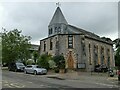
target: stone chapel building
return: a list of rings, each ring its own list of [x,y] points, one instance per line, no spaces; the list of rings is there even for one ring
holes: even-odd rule
[[[48,26],[48,37],[44,38],[45,39],[40,40],[40,55],[43,54],[50,54],[54,56],[54,55],[58,55],[62,54],[64,57],[66,61],[66,68],[69,69],[83,69],[86,71],[90,71],[92,68],[94,71],[95,65],[99,65],[103,64],[107,66],[108,67],[113,67],[115,66],[115,62],[113,58],[113,44],[111,40],[106,40],[101,38],[97,35],[88,31],[82,29],[71,25],[67,22],[59,6],[58,6]]]

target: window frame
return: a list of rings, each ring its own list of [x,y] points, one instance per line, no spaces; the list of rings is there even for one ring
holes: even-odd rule
[[[73,35],[68,35],[68,47],[69,49],[73,49]]]

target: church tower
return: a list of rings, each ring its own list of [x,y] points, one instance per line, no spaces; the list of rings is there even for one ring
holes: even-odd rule
[[[68,23],[67,22],[59,6],[58,6],[53,16],[51,21],[50,22],[48,26],[48,36],[51,36],[57,34],[65,34],[66,32]]]

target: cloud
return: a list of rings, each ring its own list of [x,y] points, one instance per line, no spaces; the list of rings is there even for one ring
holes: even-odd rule
[[[0,12],[2,11],[2,27],[4,27],[9,30],[16,28],[23,31],[22,33],[24,34],[32,37],[32,43],[34,43],[38,44],[39,40],[45,37],[47,37],[48,33],[48,25],[54,13],[56,8],[55,3],[32,2],[22,2],[16,3],[18,2],[13,2],[9,3],[5,2],[1,4],[2,9]],[[108,36],[111,38],[117,38],[116,34],[118,29],[118,22],[117,24],[118,17],[117,19],[118,12],[117,14],[118,9],[117,2],[116,3],[114,2],[91,2],[62,2],[61,5],[61,9],[65,17],[69,24],[71,24],[80,28],[82,28],[88,31],[90,31],[98,35],[103,36]],[[112,37],[110,36],[111,34],[112,36]]]

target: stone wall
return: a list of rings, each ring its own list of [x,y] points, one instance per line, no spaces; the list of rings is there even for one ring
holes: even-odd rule
[[[73,49],[69,49],[68,46],[68,37],[67,33],[66,35],[59,34],[61,35],[55,35],[51,37],[44,39],[40,41],[41,43],[41,47],[40,54],[42,54],[46,53],[50,54],[54,56],[55,55],[60,54],[64,55],[64,56],[66,60],[66,68],[68,67],[67,63],[69,51],[72,51],[72,55],[74,62],[74,68],[77,68],[77,64],[80,63],[85,63],[86,65],[86,71],[91,71],[91,69],[94,70],[95,63],[94,65],[95,61],[97,65],[98,64],[102,64],[101,63],[102,58],[104,58],[103,64],[106,64],[106,66],[108,62],[108,58],[109,56],[110,63],[110,67],[114,67],[113,52],[113,50],[112,45],[111,45],[88,38],[87,39],[84,35],[76,34],[78,35],[73,35]],[[50,39],[53,43],[53,47],[52,50],[50,50]],[[46,51],[43,51],[44,45],[44,40],[46,43]],[[103,57],[101,54],[101,48],[104,48],[103,53]],[[57,46],[56,48],[56,41],[58,45]],[[90,58],[91,60],[91,66],[90,63]],[[89,43],[90,45],[90,50],[89,47]],[[109,53],[108,51],[109,49]]]

